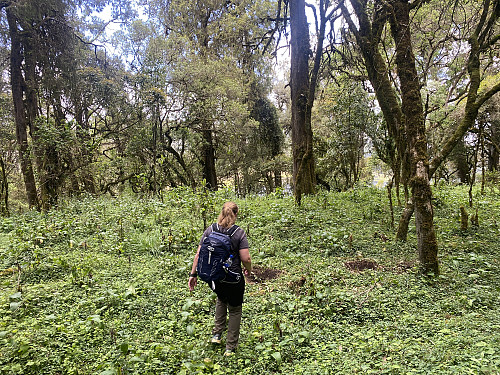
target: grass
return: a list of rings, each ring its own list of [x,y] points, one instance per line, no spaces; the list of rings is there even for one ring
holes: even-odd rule
[[[500,374],[500,222],[500,201],[498,191],[475,196],[480,223],[464,232],[460,231],[459,206],[468,203],[467,191],[459,187],[443,187],[435,191],[435,220],[440,248],[441,276],[430,280],[416,273],[415,225],[411,224],[408,244],[394,243],[385,191],[374,189],[355,189],[345,193],[324,193],[305,198],[300,208],[293,205],[293,198],[278,194],[237,200],[228,190],[209,195],[183,190],[168,191],[161,200],[130,197],[71,200],[49,214],[29,213],[1,220],[0,228],[0,374],[277,374]],[[207,342],[212,326],[215,298],[203,284],[192,293],[187,290],[187,275],[204,223],[213,221],[224,200],[234,199],[240,207],[239,225],[248,232],[253,260],[260,270],[281,270],[277,278],[263,278],[247,285],[239,348],[235,357],[222,357],[223,347],[215,347]]]

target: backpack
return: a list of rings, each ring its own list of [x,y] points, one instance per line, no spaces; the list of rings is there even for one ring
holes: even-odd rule
[[[228,230],[227,234],[219,232],[218,224],[212,224],[212,231],[203,241],[200,248],[197,267],[197,273],[201,280],[210,283],[214,281],[220,280],[225,278],[228,271],[228,266],[225,264],[232,254],[232,250],[231,237],[239,227],[235,225]]]

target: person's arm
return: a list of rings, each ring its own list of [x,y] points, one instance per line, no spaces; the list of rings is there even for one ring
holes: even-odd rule
[[[250,254],[248,248],[244,248],[246,249],[240,249],[239,251],[239,255],[245,269],[243,273],[247,276],[249,276],[252,270],[252,266]]]
[[[200,248],[202,246],[198,246],[198,248],[196,254],[194,258],[192,267],[188,282],[188,286],[190,291],[193,291],[197,284],[197,275],[196,271],[198,260]]]

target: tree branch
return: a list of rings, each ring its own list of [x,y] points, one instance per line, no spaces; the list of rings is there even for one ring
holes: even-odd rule
[[[131,179],[132,178],[137,176],[137,174],[135,173],[133,173],[129,175],[117,180],[107,183],[105,186],[101,188],[101,192],[105,193],[108,192],[113,195],[110,190],[111,187],[120,183],[122,183]]]
[[[360,38],[359,31],[356,26],[352,19],[348,10],[343,1],[339,4],[340,10],[341,8],[342,15],[346,21],[348,25],[350,30],[358,40],[359,36]]]
[[[440,165],[446,159],[460,139],[462,138],[467,131],[474,123],[479,109],[487,100],[500,91],[500,82],[485,93],[478,97],[474,103],[468,103],[466,106],[466,113],[453,133],[447,140],[441,149],[441,152],[434,158],[430,164],[429,172],[429,176],[432,176]]]
[[[487,23],[484,29],[478,39],[480,43],[481,47],[485,44],[490,44],[487,42],[485,42],[488,34],[493,28],[495,25],[497,20],[500,13],[500,4],[498,0],[494,0],[492,13],[491,13]],[[488,8],[482,10],[486,15],[488,11]],[[486,1],[485,3],[485,8],[486,6]]]
[[[497,42],[500,40],[500,34],[497,34],[490,39],[488,43],[484,43],[486,44],[482,47],[485,49],[488,48],[492,46]]]
[[[483,8],[480,20],[477,25],[475,30],[474,33],[475,39],[476,37],[480,46],[484,40],[486,34],[487,28],[486,29],[482,31],[484,25],[487,19],[490,2],[490,0],[485,0],[483,3]]]
[[[315,21],[315,28],[317,35],[319,32],[319,28],[317,14],[316,7],[312,4],[306,2],[305,5],[310,8],[312,9]],[[321,14],[321,11],[320,12]]]
[[[489,99],[494,95],[500,91],[500,82],[499,82],[495,85],[489,90],[478,97],[476,103],[479,109],[479,107],[480,107]]]

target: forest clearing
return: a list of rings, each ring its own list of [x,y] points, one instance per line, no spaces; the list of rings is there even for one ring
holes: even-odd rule
[[[440,247],[440,276],[431,278],[418,273],[414,224],[410,225],[408,243],[395,242],[385,190],[359,187],[343,193],[322,193],[306,197],[299,208],[292,197],[281,193],[237,199],[228,189],[213,193],[176,189],[164,193],[161,200],[131,196],[91,198],[65,201],[59,208],[46,213],[30,212],[5,218],[0,222],[0,373],[7,374],[335,374],[498,374],[500,370],[500,191],[488,188],[482,195],[474,189],[479,225],[460,230],[460,206],[468,202],[467,188],[443,186],[435,190],[435,218]],[[187,289],[187,277],[204,225],[213,221],[220,206],[226,199],[234,199],[240,207],[240,225],[247,231],[255,269],[247,282],[240,345],[233,357],[223,357],[221,348],[207,342],[213,322],[214,295],[202,282],[192,294]]]
[[[148,374],[500,374],[500,0],[146,0],[0,0],[0,333],[0,374],[101,375]],[[208,260],[236,278],[213,293],[199,279],[213,275],[196,267]],[[217,218],[225,248],[216,262],[196,247],[212,234],[209,227]],[[228,334],[221,338],[216,331],[229,310]]]

